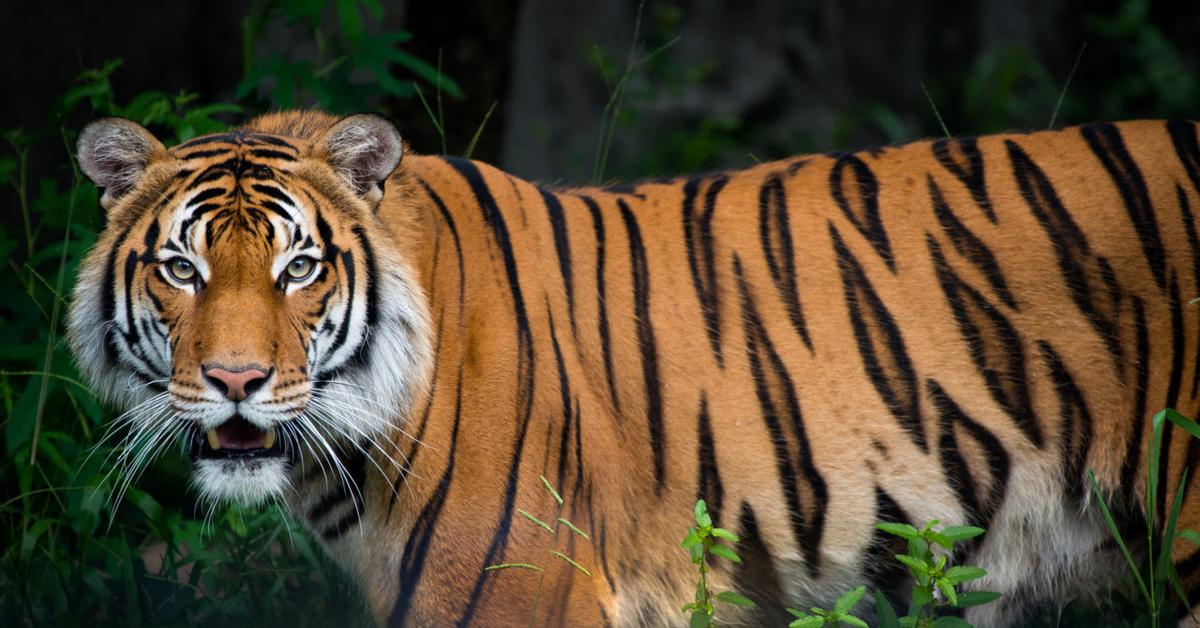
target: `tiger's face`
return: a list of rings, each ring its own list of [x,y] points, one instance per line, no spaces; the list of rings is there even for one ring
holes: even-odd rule
[[[83,170],[101,188],[108,221],[104,232],[82,266],[70,313],[71,344],[94,388],[126,410],[117,423],[128,427],[127,446],[147,453],[122,457],[134,467],[148,463],[157,453],[184,438],[194,464],[195,482],[205,497],[254,503],[280,495],[288,485],[290,467],[307,456],[336,473],[338,452],[379,446],[387,427],[400,418],[425,380],[429,354],[426,305],[413,273],[397,253],[391,236],[376,214],[384,181],[400,161],[402,146],[393,125],[375,116],[353,116],[333,125],[314,142],[244,131],[199,138],[168,150],[144,129],[129,121],[109,119],[93,123],[80,135],[79,154]]]

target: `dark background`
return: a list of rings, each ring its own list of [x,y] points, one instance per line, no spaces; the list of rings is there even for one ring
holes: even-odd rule
[[[643,55],[679,37],[634,74],[613,141],[609,173],[624,176],[656,176],[692,168],[736,165],[802,152],[909,140],[941,133],[923,84],[954,135],[1046,126],[1081,46],[1087,44],[1057,122],[1062,125],[1117,117],[1194,116],[1196,74],[1200,66],[1200,3],[1085,2],[1061,0],[908,1],[904,2],[765,0],[749,2],[651,0],[645,4],[638,45]],[[497,107],[479,140],[476,156],[527,178],[574,181],[588,178],[610,89],[596,59],[598,52],[612,69],[623,65],[633,39],[637,2],[540,0],[464,2],[383,1],[384,18],[368,29],[403,29],[415,35],[404,49],[432,63],[442,50],[444,73],[461,84],[463,97],[445,99],[446,135],[451,152],[462,152],[494,101]],[[0,100],[0,118],[7,127],[43,125],[48,107],[80,71],[119,57],[126,63],[113,77],[114,92],[125,99],[146,88],[197,92],[203,101],[231,101],[243,70],[242,21],[252,5],[243,1],[174,2],[139,0],[115,3],[72,0],[49,3],[16,2],[0,5],[0,71],[9,96]],[[360,105],[391,114],[417,152],[440,152],[440,143],[423,107],[414,99],[375,97]],[[281,51],[302,59],[315,51],[311,31],[275,26],[260,40],[260,52]]]
[[[128,456],[148,448],[132,434],[112,429],[114,417],[81,381],[63,341],[63,316],[78,264],[103,225],[95,189],[75,171],[70,153],[79,128],[95,117],[120,114],[145,124],[169,145],[273,109],[314,105],[340,114],[374,110],[393,118],[415,152],[470,154],[521,176],[551,183],[591,183],[741,166],[805,152],[851,149],[951,133],[961,135],[1139,117],[1200,117],[1200,2],[1025,0],[940,1],[694,0],[411,2],[383,0],[141,0],[119,2],[0,2],[0,397],[0,623],[6,626],[365,625],[356,592],[294,521],[278,509],[208,508],[189,491],[187,463],[169,446],[140,476]],[[1145,626],[1148,615],[1129,588],[1040,613],[1033,626]],[[678,539],[687,529],[691,514],[680,513]]]

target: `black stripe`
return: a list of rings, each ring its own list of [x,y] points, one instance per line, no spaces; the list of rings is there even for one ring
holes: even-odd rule
[[[1177,184],[1176,189],[1178,203],[1180,207],[1183,224],[1187,238],[1192,265],[1193,283],[1193,290],[1200,290],[1200,238],[1197,234],[1196,223],[1187,195],[1181,186]],[[1200,382],[1200,340],[1196,345],[1189,397],[1195,400]],[[1189,439],[1189,448],[1192,442],[1196,439]]]
[[[463,305],[465,301],[465,274],[463,252],[460,237],[454,220],[440,196],[422,180],[418,178],[418,182],[433,201],[452,236],[456,253],[459,283],[459,296],[458,300],[460,315],[465,309]]]
[[[942,139],[934,142],[932,146],[933,153],[942,166],[950,172],[965,185],[976,203],[992,223],[997,223],[997,218],[986,192],[985,177],[982,157],[974,137],[951,139]]]
[[[1007,139],[1006,144],[1017,184],[1024,199],[1050,239],[1065,283],[1077,307],[1086,317],[1106,346],[1118,373],[1124,370],[1123,348],[1117,337],[1116,321],[1121,299],[1121,291],[1112,268],[1106,259],[1091,252],[1086,237],[1062,204],[1046,175],[1015,142]]]
[[[716,277],[715,253],[712,222],[717,196],[729,180],[727,176],[721,176],[712,180],[705,196],[705,206],[698,216],[695,211],[696,200],[703,178],[697,177],[688,179],[683,188],[682,220],[689,266],[704,320],[704,326],[710,346],[718,365],[723,367],[723,358],[721,348],[721,336]]]
[[[366,290],[366,313],[364,326],[367,331],[375,329],[379,319],[379,286],[380,280],[373,247],[364,227],[356,224],[350,228],[359,243],[362,254],[367,283]],[[367,342],[369,334],[365,333],[360,336],[356,352],[352,358],[351,363],[360,367],[367,367],[370,363],[372,343]]]
[[[445,506],[455,467],[458,438],[461,416],[462,369],[460,364],[456,387],[454,418],[446,467],[436,489],[417,517],[406,542],[401,557],[398,577],[399,591],[387,621],[388,627],[397,627],[405,625],[415,592],[418,587],[439,518]]]
[[[992,397],[1036,447],[1041,448],[1043,439],[1039,423],[1031,406],[1022,341],[1016,329],[1001,312],[981,294],[959,278],[950,267],[933,235],[926,234],[926,241],[939,282],[954,315],[958,327],[978,373],[983,378]]]
[[[928,392],[939,415],[939,431],[938,450],[940,459],[952,486],[956,492],[968,523],[987,528],[992,516],[1004,499],[1010,471],[1010,459],[1000,440],[984,427],[974,421],[950,398],[936,381],[931,379],[926,382]],[[978,468],[973,469],[964,457],[956,428],[961,429],[962,435],[972,439],[985,458],[986,469]]]
[[[1171,366],[1164,408],[1176,408],[1181,384],[1184,361],[1183,356],[1186,340],[1184,335],[1182,306],[1178,281],[1172,271],[1169,281],[1169,299],[1171,318],[1172,339],[1171,352]],[[1159,477],[1165,490],[1158,490],[1158,521],[1165,521],[1165,507],[1167,496],[1174,493],[1175,485],[1167,481],[1171,448],[1175,428],[1169,421],[1163,428],[1159,464]]]
[[[724,492],[718,469],[714,440],[706,395],[702,393],[700,401],[697,430],[698,440],[698,491],[697,498],[705,500],[715,525],[722,525],[720,516],[723,503]]]
[[[1077,498],[1082,497],[1087,489],[1085,473],[1093,430],[1092,419],[1083,394],[1058,354],[1047,341],[1038,341],[1038,348],[1051,376],[1059,403],[1059,455],[1068,495]]]
[[[844,287],[847,310],[866,374],[900,426],[923,452],[929,451],[920,411],[920,398],[915,371],[907,354],[902,335],[892,316],[869,282],[861,266],[848,249],[834,225],[830,223],[829,228]]]
[[[1112,124],[1096,124],[1082,127],[1081,132],[1093,152],[1099,159],[1117,187],[1141,244],[1144,255],[1160,290],[1164,290],[1166,286],[1166,257],[1155,214],[1144,179],[1135,161],[1128,152],[1118,129]]]
[[[557,476],[555,486],[561,492],[566,493],[564,482],[566,470],[572,423],[572,407],[570,383],[552,316],[549,317],[549,326],[554,354],[559,387],[561,410],[560,443],[559,443]]]
[[[901,538],[874,528],[869,548],[864,555],[863,574],[875,590],[882,591],[895,609],[905,609],[908,589],[911,579],[905,566],[895,559],[895,555],[907,553],[907,542]],[[876,514],[873,521],[881,522],[913,524],[912,519],[894,499],[882,488],[875,486]]]
[[[385,525],[389,522],[396,502],[399,496],[399,488],[414,467],[417,456],[425,448],[421,446],[430,416],[433,404],[437,394],[439,365],[441,345],[445,308],[444,303],[439,310],[437,329],[438,333],[435,337],[435,343],[432,355],[436,358],[424,407],[416,429],[411,438],[412,442],[407,454],[403,454],[404,470],[399,471],[392,485],[392,494],[389,500],[388,513],[385,519]]]
[[[740,507],[737,532],[740,538],[737,550],[743,561],[736,565],[733,575],[735,590],[756,602],[757,606],[743,621],[747,625],[770,626],[784,626],[794,619],[785,609],[786,600],[779,572],[769,549],[766,545],[755,512],[748,502],[742,501]]]
[[[814,465],[795,386],[781,358],[773,346],[755,307],[749,286],[744,277],[739,257],[734,254],[733,268],[739,291],[746,349],[754,385],[762,416],[771,437],[782,491],[795,541],[804,556],[809,576],[817,577],[820,566],[819,548],[823,532],[828,500],[827,484]]]
[[[355,267],[353,251],[346,250],[341,253],[340,258],[341,265],[346,278],[346,298],[345,315],[339,325],[332,345],[325,350],[325,355],[330,357],[336,354],[347,342],[357,299],[356,287],[357,283],[357,271]],[[336,372],[342,364],[338,364],[332,372]],[[324,379],[330,379],[327,375]]]
[[[253,190],[265,195],[269,196],[281,202],[289,204],[293,204],[293,202],[289,196],[282,190],[275,186],[255,183],[251,186]]]
[[[663,427],[662,394],[654,329],[650,313],[650,301],[651,291],[649,271],[644,245],[636,219],[623,199],[617,199],[629,240],[634,312],[644,388],[649,442],[653,458],[656,495],[660,495],[666,481],[665,448],[665,435]]]
[[[1196,193],[1200,195],[1200,140],[1198,140],[1195,123],[1181,120],[1174,120],[1167,123],[1167,130],[1177,155]]]
[[[235,150],[230,147],[222,147],[213,149],[199,150],[179,154],[178,159],[183,160],[204,159],[233,152]]]
[[[266,149],[252,149],[246,152],[250,156],[268,159],[274,159],[284,161],[293,162],[297,160],[296,157],[288,153],[281,151]]]
[[[514,510],[521,461],[532,410],[533,398],[535,359],[529,322],[518,274],[515,255],[505,221],[486,182],[473,161],[448,156],[445,161],[462,175],[471,189],[484,220],[488,226],[495,244],[502,255],[513,304],[518,350],[516,369],[516,377],[518,432],[511,456],[504,496],[504,506],[466,607],[458,623],[464,625],[469,624],[478,607],[488,575],[482,568],[494,563],[497,557],[502,554],[508,543],[508,532]]]
[[[233,132],[201,136],[182,143],[174,147],[174,150],[184,149],[211,143],[239,143],[237,134]]]
[[[545,204],[552,229],[554,242],[560,273],[564,286],[568,303],[569,321],[574,332],[576,326],[575,315],[575,305],[570,243],[567,224],[564,215],[561,203],[557,196],[540,187],[538,190]]]
[[[602,213],[598,204],[595,200],[587,196],[580,196],[582,200],[588,209],[592,219],[593,229],[596,240],[596,271],[598,322],[598,330],[607,383],[616,414],[620,416],[620,403],[615,383],[607,302],[606,298],[605,257],[606,236]]]
[[[832,168],[829,180],[832,197],[845,216],[870,243],[892,272],[896,272],[895,262],[879,211],[878,197],[880,188],[877,180],[868,166],[854,154],[847,154],[839,157]],[[846,181],[847,177],[854,177],[852,182]]]
[[[778,174],[771,174],[766,179],[759,192],[759,233],[762,246],[772,280],[783,302],[791,324],[811,353],[813,348],[801,305],[798,289],[793,245],[788,217],[788,209],[783,182]]]
[[[958,253],[979,269],[999,298],[1009,307],[1015,310],[1019,308],[1008,287],[1002,271],[989,248],[956,217],[931,176],[927,179],[933,209],[943,230]]]
[[[1133,365],[1135,379],[1133,383],[1135,396],[1134,412],[1131,423],[1131,431],[1121,472],[1121,488],[1124,494],[1132,499],[1136,489],[1134,480],[1140,461],[1145,436],[1146,412],[1150,351],[1149,335],[1144,305],[1140,297],[1135,296],[1131,298],[1135,325],[1137,357]]]

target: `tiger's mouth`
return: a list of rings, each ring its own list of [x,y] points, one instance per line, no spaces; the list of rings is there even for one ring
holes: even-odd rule
[[[278,439],[274,429],[263,430],[239,415],[236,415],[215,428],[202,433],[198,429],[194,434],[193,458],[202,459],[242,459],[282,457],[284,453],[282,439]]]

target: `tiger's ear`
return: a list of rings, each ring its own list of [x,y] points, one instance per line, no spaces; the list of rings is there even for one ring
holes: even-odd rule
[[[316,148],[335,170],[345,178],[359,195],[372,203],[382,199],[384,182],[399,164],[403,155],[403,145],[399,131],[389,120],[374,114],[358,114],[344,118],[332,127],[317,144]]]
[[[120,118],[104,118],[93,122],[86,126],[80,134],[77,143],[77,158],[82,171],[102,191],[101,204],[106,210],[137,184],[153,158],[166,154],[166,149],[148,130],[134,122]]]

